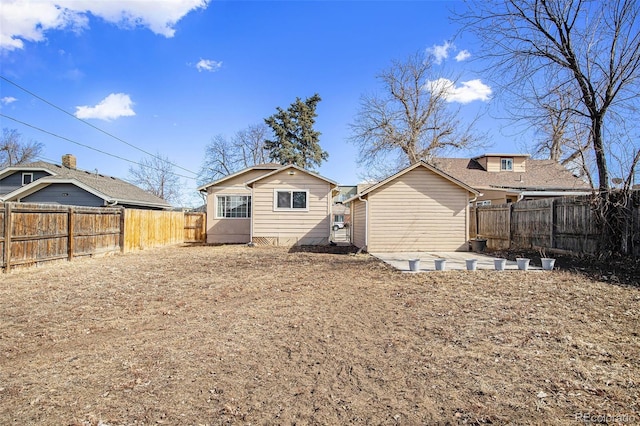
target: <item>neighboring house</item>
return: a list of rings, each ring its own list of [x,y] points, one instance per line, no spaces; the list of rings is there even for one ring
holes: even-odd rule
[[[469,203],[477,197],[478,191],[424,161],[419,161],[392,176],[363,190],[347,201],[351,203],[351,240],[354,245],[370,252],[457,251],[468,251]]]
[[[345,202],[348,199],[354,196],[357,192],[357,186],[349,186],[341,185],[336,188],[334,197],[333,198],[333,217],[332,224],[342,224],[342,226],[349,226],[350,222],[350,208],[349,203]],[[333,225],[333,228],[340,227],[340,225]]]
[[[477,200],[476,205],[500,204],[519,201],[562,196],[583,195],[591,192],[591,187],[582,179],[575,176],[563,166],[552,160],[537,160],[529,158],[529,154],[485,154],[471,159],[465,158],[437,158],[432,161],[433,165],[439,169],[472,187],[481,193]]]
[[[207,243],[253,243],[263,245],[276,245],[283,246],[328,244],[330,235],[332,200],[332,193],[337,184],[326,178],[293,165],[284,165],[270,163],[251,167],[202,186],[197,189],[207,194]]]
[[[171,205],[164,200],[132,184],[117,178],[103,175],[96,172],[85,171],[76,168],[76,157],[68,154],[62,157],[62,165],[40,161],[12,166],[0,170],[0,201],[40,203],[97,207],[112,206],[118,206],[141,209],[170,209]]]

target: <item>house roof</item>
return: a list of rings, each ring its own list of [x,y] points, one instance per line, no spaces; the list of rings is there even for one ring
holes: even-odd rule
[[[79,169],[74,169],[52,163],[39,161],[21,165],[9,167],[0,171],[0,178],[16,172],[33,171],[44,171],[52,175],[38,179],[11,192],[2,196],[1,200],[8,200],[23,197],[39,190],[48,185],[58,183],[68,183],[73,184],[101,198],[110,203],[138,205],[147,207],[168,208],[172,206],[164,200],[128,182],[117,178]]]
[[[379,182],[368,187],[347,200],[345,200],[345,203],[350,202],[371,192],[381,187],[405,174],[410,171],[418,167],[423,167],[435,173],[456,185],[461,187],[476,195],[480,194],[478,191],[460,180],[450,175],[436,167],[421,160],[420,160],[391,176]]]
[[[486,189],[539,190],[582,190],[587,191],[592,188],[583,180],[575,176],[563,166],[551,160],[543,160],[527,159],[525,171],[521,172],[513,171],[488,172],[475,160],[481,157],[469,158],[437,158],[432,161],[434,165],[448,174],[455,177],[470,186],[480,190]]]
[[[277,169],[246,182],[246,185],[250,185],[265,178],[269,177],[273,175],[287,170],[294,169],[302,172],[319,179],[325,181],[331,185],[335,186],[339,185],[336,182],[322,176],[313,172],[307,170],[298,166],[292,164],[290,165],[286,165],[284,166],[280,165],[280,168]]]
[[[202,191],[206,190],[210,186],[218,185],[228,180],[253,170],[261,170],[270,171],[278,169],[284,167],[278,163],[264,163],[249,167],[241,170],[216,180],[203,185],[197,188],[198,191]]]

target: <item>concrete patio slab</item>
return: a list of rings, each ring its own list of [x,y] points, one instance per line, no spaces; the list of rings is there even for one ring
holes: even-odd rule
[[[436,271],[435,264],[435,259],[446,259],[445,270],[467,270],[466,263],[466,259],[477,259],[477,264],[476,269],[481,270],[495,270],[494,257],[474,252],[395,252],[393,253],[369,253],[372,255],[399,270],[403,272],[423,272]],[[409,259],[420,259],[418,271],[410,271]],[[518,270],[517,262],[507,260],[505,270]],[[537,271],[542,271],[541,266],[534,265],[530,262],[528,270]]]

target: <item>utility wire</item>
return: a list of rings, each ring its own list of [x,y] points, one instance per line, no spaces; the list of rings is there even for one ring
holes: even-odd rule
[[[47,100],[23,87],[5,77],[0,74],[0,79],[1,79],[25,92],[52,107],[96,130],[125,144],[137,150],[162,161],[166,161],[166,160],[160,157],[134,145],[102,129],[84,120],[79,118],[60,107]],[[197,173],[182,167],[174,163],[167,161],[170,164],[177,168],[197,176]],[[117,158],[122,158],[117,156],[113,156]]]
[[[1,113],[0,112],[0,117],[3,117],[23,125],[39,131],[49,135],[72,143],[115,158],[137,165],[142,167],[151,168],[155,170],[162,171],[161,169],[148,165],[142,164],[126,158],[98,149],[86,144],[81,143],[38,127]],[[196,177],[182,175],[174,172],[168,172],[176,176],[185,178],[187,179],[196,180]],[[167,161],[159,157],[154,156],[162,161]]]

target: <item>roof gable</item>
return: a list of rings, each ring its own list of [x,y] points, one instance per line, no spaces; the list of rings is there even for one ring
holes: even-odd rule
[[[311,172],[298,166],[292,164],[290,165],[282,166],[279,168],[256,178],[246,182],[246,185],[250,186],[254,183],[284,171],[291,170],[289,171],[297,170],[315,178],[322,180],[326,182],[335,187],[339,186],[337,183],[331,180],[313,172]]]
[[[368,187],[359,193],[344,202],[349,202],[358,198],[364,196],[381,187],[386,185],[391,182],[409,172],[419,167],[423,167],[428,170],[440,176],[454,184],[476,195],[480,194],[478,191],[459,180],[453,177],[439,169],[429,164],[422,160],[420,160],[391,176],[375,184]]]
[[[198,191],[203,191],[212,186],[219,185],[234,178],[255,170],[264,170],[265,174],[283,167],[280,163],[267,163],[265,164],[261,164],[246,168],[231,174],[223,177],[219,179],[203,185],[197,188]]]

